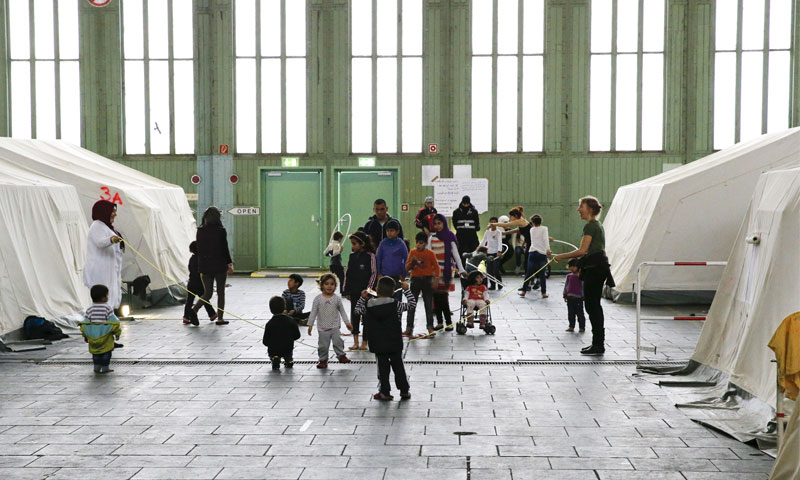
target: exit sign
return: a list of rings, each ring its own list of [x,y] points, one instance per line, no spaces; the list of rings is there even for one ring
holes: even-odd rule
[[[357,160],[359,160],[359,166],[362,167],[375,167],[376,163],[376,161],[375,157],[361,157]]]
[[[282,163],[284,167],[298,167],[299,163],[299,158],[295,157],[283,157],[282,159]]]

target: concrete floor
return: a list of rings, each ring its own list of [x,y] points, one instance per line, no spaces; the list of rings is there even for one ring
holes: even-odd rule
[[[376,368],[368,352],[351,353],[352,365],[331,364],[327,371],[314,368],[316,338],[303,335],[304,345],[296,345],[294,370],[271,371],[257,326],[230,317],[231,324],[220,328],[202,319],[200,328],[181,325],[182,307],[157,308],[139,312],[146,317],[123,325],[123,349],[114,352],[113,375],[93,375],[86,345],[76,337],[36,352],[0,355],[0,478],[159,479],[410,479],[572,479],[725,480],[766,478],[773,461],[758,451],[692,422],[673,406],[667,391],[635,375],[635,327],[633,307],[606,303],[607,353],[591,365],[577,353],[591,334],[566,333],[566,306],[559,296],[564,280],[556,276],[549,282],[551,298],[541,299],[538,291],[521,300],[514,292],[491,307],[498,334],[488,337],[477,329],[462,337],[449,333],[407,344],[405,358],[413,399],[383,403],[370,399],[376,388]],[[268,298],[285,289],[285,279],[233,278],[227,294],[229,311],[260,326],[268,319]],[[649,322],[643,326],[643,345],[658,344],[658,352],[645,358],[662,361],[688,360],[703,325],[699,322]],[[659,314],[687,314],[693,309],[651,308]],[[317,293],[311,279],[304,286],[310,304]],[[417,312],[417,330],[422,331],[424,314]]]

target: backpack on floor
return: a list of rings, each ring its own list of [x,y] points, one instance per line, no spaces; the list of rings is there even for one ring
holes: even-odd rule
[[[29,316],[24,320],[23,330],[24,336],[26,340],[38,339],[51,340],[59,340],[68,337],[61,329],[52,322],[41,317]]]

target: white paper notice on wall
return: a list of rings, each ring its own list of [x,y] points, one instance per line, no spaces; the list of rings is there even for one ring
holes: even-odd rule
[[[453,178],[462,179],[468,179],[472,178],[472,165],[453,165]]]
[[[434,182],[440,177],[440,165],[422,165],[422,186],[434,186]]]
[[[459,205],[464,195],[469,195],[472,203],[480,214],[488,211],[488,179],[484,178],[469,179],[449,178],[444,179],[440,178],[434,184],[434,197],[436,209],[449,217],[452,213]]]

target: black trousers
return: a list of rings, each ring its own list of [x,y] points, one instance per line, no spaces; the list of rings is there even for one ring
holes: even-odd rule
[[[433,299],[434,311],[439,325],[445,323],[449,325],[452,324],[452,315],[449,304],[449,292],[447,291],[433,290]]]
[[[362,334],[362,341],[367,341],[366,328],[366,324],[364,323],[362,332],[362,320],[361,316],[355,312],[355,308],[360,294],[355,296],[351,296],[350,305],[350,317],[351,323],[353,327],[352,331],[352,335],[357,335]]]
[[[194,293],[202,295],[204,288],[201,280],[195,281],[193,280],[188,283],[187,288],[191,293],[187,293],[187,298],[185,304],[183,317],[188,319],[192,319],[192,306],[194,305],[195,297]],[[212,306],[207,303],[201,301],[201,302],[209,317],[213,316],[214,310]]]
[[[101,354],[92,354],[93,358],[93,364],[96,366],[109,367],[112,356],[113,349]]]
[[[216,281],[217,294],[218,320],[222,320],[224,307],[225,307],[225,287],[227,276],[227,272],[220,272],[222,273],[208,274],[202,274],[202,280],[204,288],[202,299],[209,301],[214,293],[213,285]],[[196,314],[199,310],[205,302],[199,301],[194,305],[193,310]]]
[[[394,373],[396,386],[400,392],[408,392],[410,387],[407,378],[402,359],[402,352],[388,354],[375,354],[377,359],[379,387],[380,392],[388,395],[391,390],[389,378],[390,368]]]
[[[339,288],[340,293],[342,293],[342,287],[344,283],[344,268],[342,265],[330,264],[329,268],[331,273],[337,276]]]
[[[496,255],[496,257],[487,259],[486,263],[486,267],[487,273],[496,279],[497,281],[502,282],[501,265],[503,261],[502,257]],[[486,282],[488,288],[498,288],[500,285],[490,280]]]
[[[432,277],[428,276],[425,277],[412,277],[411,280],[410,290],[415,299],[419,299],[420,293],[422,294],[426,317],[426,327],[432,329],[433,327],[433,300]],[[415,308],[408,308],[406,330],[413,331],[414,326]]]
[[[576,318],[580,329],[585,329],[585,320],[583,304],[583,299],[574,297],[567,297],[568,316],[569,328],[575,328]]]
[[[604,315],[601,303],[602,291],[606,276],[606,272],[602,271],[596,272],[592,269],[588,269],[583,272],[584,300],[585,308],[589,318],[592,328],[592,346],[603,347],[605,338],[604,331]]]
[[[271,360],[279,360],[283,357],[285,364],[290,365],[288,364],[293,364],[293,351],[291,351],[287,354],[284,350],[283,352],[279,351],[280,352],[270,351],[268,348],[268,354]]]

